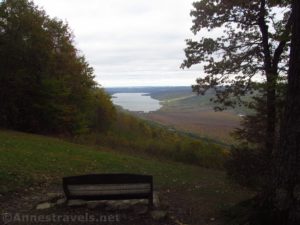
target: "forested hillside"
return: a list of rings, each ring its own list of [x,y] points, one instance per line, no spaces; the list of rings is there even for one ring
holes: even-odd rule
[[[114,118],[114,109],[109,98],[100,86],[95,82],[93,68],[89,65],[84,56],[75,46],[73,33],[67,24],[56,18],[51,18],[41,9],[26,0],[7,0],[0,4],[0,77],[0,127],[32,132],[71,135],[85,132],[91,130],[105,130]]]

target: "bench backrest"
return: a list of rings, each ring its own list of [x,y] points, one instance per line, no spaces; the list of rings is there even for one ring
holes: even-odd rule
[[[132,199],[149,199],[149,202],[152,206],[153,200],[153,180],[152,176],[147,175],[127,174],[90,174],[86,175],[67,177],[63,178],[63,188],[65,193],[68,200],[72,199],[93,200],[109,200]]]

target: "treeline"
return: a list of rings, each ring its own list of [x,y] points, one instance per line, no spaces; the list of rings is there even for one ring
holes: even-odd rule
[[[200,166],[210,168],[222,169],[228,154],[228,150],[223,146],[204,141],[184,135],[173,130],[168,130],[166,127],[143,120],[126,113],[118,111],[117,113],[116,120],[106,132],[97,133],[97,132],[80,135],[76,137],[72,140],[78,143],[99,146],[105,146],[109,149],[128,154],[154,157],[159,159],[176,161]]]
[[[30,132],[45,133],[75,134],[84,133],[90,130],[104,131],[108,128],[114,117],[115,111],[109,97],[95,81],[93,69],[87,62],[85,58],[74,45],[74,37],[68,25],[57,18],[51,18],[31,1],[25,0],[3,0],[0,5],[0,127]]]

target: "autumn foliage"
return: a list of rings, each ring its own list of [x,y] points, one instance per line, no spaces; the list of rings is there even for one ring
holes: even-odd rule
[[[74,45],[74,37],[68,25],[57,18],[51,18],[31,1],[23,0],[5,0],[0,3],[0,98],[1,105],[0,110],[0,127],[31,132],[62,134],[72,135],[86,132],[90,130],[105,130],[110,124],[114,117],[114,109],[109,97],[94,80],[93,68],[89,66],[85,58]]]

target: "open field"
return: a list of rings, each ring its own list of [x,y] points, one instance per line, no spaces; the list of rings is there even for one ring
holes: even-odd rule
[[[202,137],[219,140],[223,142],[230,143],[232,140],[230,134],[235,128],[239,126],[240,118],[235,114],[231,112],[215,112],[212,110],[207,109],[205,110],[168,110],[169,111],[160,110],[156,112],[152,112],[146,115],[142,115],[147,119],[152,120],[176,129],[188,132],[194,133]]]
[[[240,119],[241,119],[237,112],[233,111],[226,111],[218,112],[214,111],[212,103],[210,101],[211,95],[203,96],[197,96],[194,95],[190,96],[185,96],[162,100],[163,107],[159,110],[148,114],[144,114],[145,118],[161,123],[174,128],[188,132],[194,133],[202,137],[213,139],[228,143],[232,142],[230,134],[235,128],[239,126]]]

